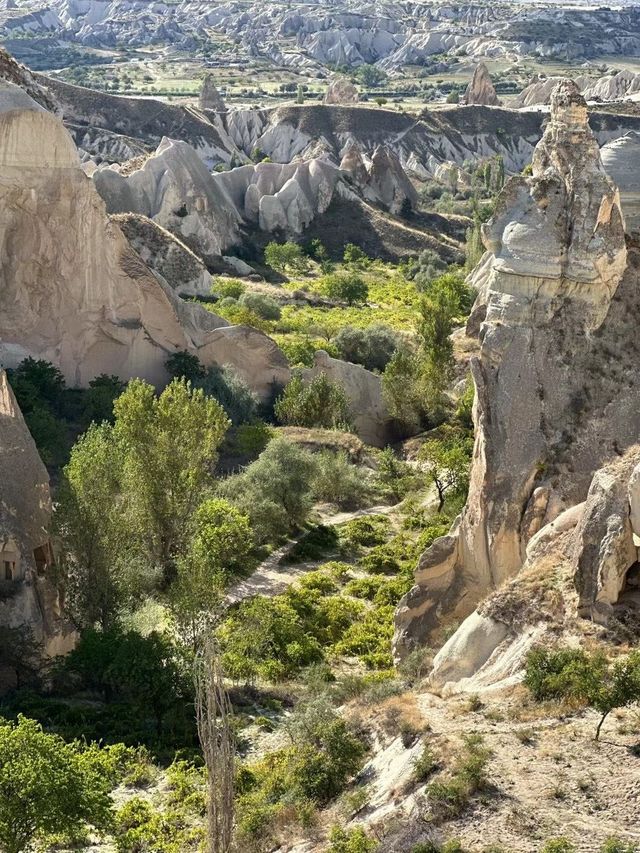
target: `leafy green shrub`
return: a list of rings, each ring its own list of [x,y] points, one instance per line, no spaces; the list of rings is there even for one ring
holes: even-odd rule
[[[433,753],[429,745],[425,744],[421,753],[414,761],[413,777],[416,782],[424,782],[439,768],[439,764]]]
[[[238,834],[241,839],[271,838],[275,822],[283,814],[303,822],[308,822],[314,807],[325,805],[342,791],[349,779],[359,768],[365,752],[365,745],[350,729],[347,723],[342,719],[325,702],[317,701],[297,710],[289,727],[292,746],[268,754],[256,764],[244,768],[238,786]]]
[[[328,552],[337,548],[338,542],[338,536],[333,526],[318,525],[306,533],[300,539],[290,550],[282,560],[285,564],[305,562],[321,559]]]
[[[346,302],[349,305],[366,303],[369,295],[369,288],[365,281],[359,276],[348,273],[336,273],[325,276],[320,283],[320,289],[329,298]]]
[[[256,418],[258,406],[258,398],[245,382],[229,364],[222,367],[213,366],[208,369],[203,377],[194,382],[195,386],[201,388],[206,394],[219,402],[234,425],[249,423]]]
[[[346,550],[353,550],[363,546],[373,546],[383,544],[387,539],[390,529],[390,521],[386,515],[366,515],[354,519],[340,526],[340,538]]]
[[[375,853],[379,846],[377,842],[369,836],[366,833],[362,828],[356,828],[349,830],[345,830],[338,826],[335,826],[331,829],[329,838],[330,844],[327,853]]]
[[[154,810],[150,803],[140,798],[132,798],[119,810],[116,821],[115,841],[118,853],[142,853],[142,851],[152,850],[156,853],[184,853],[189,850],[196,851],[203,838],[203,830],[192,826],[184,813],[180,811],[166,810],[161,812]]]
[[[354,509],[364,505],[370,495],[370,488],[365,473],[350,462],[346,453],[324,450],[315,455],[317,469],[311,485],[315,500],[335,504],[342,509]]]
[[[279,320],[281,316],[281,309],[276,300],[266,294],[255,292],[244,292],[239,299],[239,304],[245,307],[262,319],[272,321]]]
[[[385,581],[383,577],[365,577],[363,578],[356,578],[348,582],[344,590],[345,594],[358,598],[362,598],[373,601],[376,595]]]
[[[221,299],[228,297],[238,300],[245,292],[245,286],[243,282],[237,279],[215,278],[212,284],[212,293],[216,295]]]
[[[193,383],[205,376],[206,371],[204,367],[196,356],[186,351],[180,351],[172,354],[166,361],[165,365],[169,374],[175,378],[184,379]]]
[[[249,515],[256,542],[260,543],[274,541],[304,524],[312,507],[310,484],[315,471],[315,461],[312,454],[282,437],[276,437],[270,442],[257,460],[247,467],[243,473],[229,478],[220,485],[219,492]]]
[[[348,401],[343,388],[329,379],[325,373],[320,373],[306,385],[299,375],[295,375],[277,400],[274,408],[275,414],[281,424],[310,428],[317,427],[330,429],[343,428],[350,423],[351,418]]]
[[[359,562],[360,567],[365,571],[371,574],[384,574],[388,575],[397,574],[400,570],[400,564],[385,544],[373,547],[370,552],[362,558]]]
[[[605,840],[601,848],[601,853],[637,853],[637,846],[630,842],[628,843],[618,838],[611,836]]]
[[[307,632],[301,618],[289,601],[283,595],[270,598],[258,597],[241,602],[234,612],[224,620],[218,632],[223,654],[224,672],[235,681],[253,682],[257,677],[270,681],[280,681],[294,674],[302,668],[322,659],[322,651],[319,642]]]
[[[341,640],[334,645],[335,654],[358,657],[370,669],[386,669],[392,666],[391,643],[393,632],[394,606],[388,606],[366,611],[361,618],[346,630]]]
[[[398,458],[395,452],[390,446],[379,452],[376,457],[376,474],[379,487],[384,495],[390,497],[395,501],[401,500],[412,487],[416,479],[415,473],[410,465]]]
[[[390,327],[383,324],[374,324],[364,329],[347,326],[340,329],[333,342],[339,353],[339,357],[346,361],[362,365],[368,370],[383,372],[398,346],[398,335]]]
[[[464,749],[448,779],[444,780],[436,780],[428,785],[427,792],[431,806],[434,821],[440,822],[451,819],[459,815],[466,808],[471,797],[478,792],[487,787],[486,768],[492,751],[483,746],[481,735],[466,735],[464,739]]]
[[[255,421],[255,422],[241,424],[237,429],[233,437],[233,450],[243,456],[255,457],[260,455],[274,436],[274,432],[267,424],[262,421]]]
[[[565,837],[559,837],[550,839],[545,842],[542,847],[540,853],[576,853],[576,847]]]
[[[345,263],[354,267],[363,269],[371,265],[371,260],[361,248],[349,242],[345,247],[343,257]]]
[[[94,748],[84,753],[73,745],[67,744],[57,735],[45,733],[36,721],[20,716],[15,724],[0,719],[0,844],[7,853],[16,853],[33,848],[34,843],[53,833],[72,835],[82,832],[88,823],[101,830],[109,825],[111,814],[111,802],[109,796],[111,781]]]

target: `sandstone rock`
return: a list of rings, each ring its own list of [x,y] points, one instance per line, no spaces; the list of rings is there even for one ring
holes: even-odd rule
[[[357,87],[345,78],[337,77],[332,80],[324,97],[324,103],[334,105],[349,105],[358,103],[359,99],[359,93]]]
[[[395,214],[399,214],[406,202],[412,207],[419,201],[417,191],[407,176],[397,156],[385,146],[379,146],[375,151],[372,158],[367,184],[364,190],[365,197],[381,204],[391,212]]]
[[[178,295],[193,296],[210,296],[212,282],[211,275],[202,261],[184,244],[169,232],[147,217],[136,214],[115,214],[112,218],[118,225],[135,251],[150,268],[161,276]],[[217,318],[221,326],[228,325],[223,319]]]
[[[487,68],[483,62],[480,62],[476,65],[472,79],[468,86],[462,99],[462,103],[469,105],[474,104],[489,106],[498,106],[500,103]]]
[[[0,628],[29,628],[37,642],[41,642],[45,654],[50,656],[69,651],[75,641],[73,629],[63,619],[59,596],[50,576],[53,566],[53,551],[48,531],[51,519],[51,504],[48,473],[39,456],[7,380],[5,372],[0,371],[0,468],[1,480],[0,495]],[[0,688],[11,685],[11,673],[0,672]]]
[[[200,94],[199,101],[200,109],[204,111],[209,110],[220,113],[226,113],[227,109],[226,105],[215,84],[212,74],[207,74],[204,78]]]
[[[625,219],[625,226],[628,233],[637,233],[640,229],[640,133],[632,131],[612,141],[601,147],[601,155],[604,169],[619,189],[622,208]]]
[[[368,171],[364,161],[361,149],[355,142],[352,142],[345,152],[340,163],[340,170],[346,172],[357,187],[362,188],[366,185],[368,178]]]
[[[578,614],[605,622],[612,605],[616,603],[624,584],[627,571],[637,560],[637,550],[634,543],[630,512],[630,497],[635,493],[635,472],[640,458],[640,454],[635,452],[596,473],[591,484],[580,523],[576,532],[574,551],[574,581],[579,597]]]
[[[381,377],[360,366],[333,358],[323,351],[318,351],[315,355],[314,367],[304,371],[303,376],[309,380],[324,372],[330,380],[341,385],[347,396],[357,435],[367,444],[377,447],[383,447],[388,442],[391,420],[382,393]]]
[[[22,90],[26,96],[36,102],[40,107],[53,113],[60,115],[62,111],[60,105],[48,89],[37,81],[29,69],[17,62],[5,49],[0,47],[0,80],[12,85],[8,88],[16,87]],[[2,97],[6,97],[6,90],[3,85],[1,92]],[[4,111],[5,107],[0,107]]]
[[[200,306],[180,300],[162,279],[154,276],[131,247],[116,223],[107,218],[104,205],[91,180],[83,174],[73,142],[57,118],[34,105],[29,109],[12,109],[0,114],[0,360],[4,366],[13,366],[27,356],[46,359],[58,366],[70,384],[83,386],[100,373],[116,374],[122,378],[141,377],[159,386],[168,380],[164,361],[175,351],[186,350],[198,355],[205,364],[230,364],[236,367],[253,389],[267,397],[272,382],[284,384],[290,376],[287,362],[275,344],[256,330],[239,327],[217,328],[222,321]],[[250,359],[239,349],[239,339],[251,350]]]
[[[603,325],[628,262],[618,193],[602,169],[598,147],[588,125],[585,104],[574,85],[566,81],[557,88],[552,99],[551,118],[533,157],[533,178],[511,178],[499,198],[494,216],[483,232],[489,253],[482,261],[483,291],[479,297],[487,312],[480,330],[480,355],[470,363],[476,388],[474,411],[476,434],[468,502],[446,555],[425,557],[430,565],[428,577],[421,581],[422,568],[416,572],[417,585],[399,605],[396,620],[396,648],[400,654],[433,628],[444,611],[466,616],[480,599],[516,573],[525,561],[528,539],[567,507],[583,501],[590,478],[608,449],[602,447],[602,431],[610,435],[609,453],[617,438],[623,446],[638,439],[640,424],[625,403],[626,419],[612,423],[606,409],[610,402],[591,379],[593,353],[587,337]],[[556,444],[560,435],[573,450],[573,476],[561,465],[555,478],[540,476],[546,465],[553,469],[558,455]],[[590,404],[597,429],[587,430],[572,412],[582,412],[586,384],[593,395]],[[607,328],[610,341],[623,334],[618,318]],[[447,580],[434,591],[430,577],[442,576]]]

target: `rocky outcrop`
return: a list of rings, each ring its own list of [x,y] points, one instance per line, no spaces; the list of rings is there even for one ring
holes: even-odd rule
[[[31,632],[34,640],[42,645],[43,654],[51,656],[69,651],[75,640],[74,632],[63,618],[60,598],[51,578],[54,560],[54,554],[48,531],[51,519],[51,504],[48,473],[39,456],[7,380],[6,372],[0,371],[0,627],[7,629],[25,629]],[[12,685],[12,674],[0,668],[0,688]]]
[[[333,79],[330,83],[324,98],[324,103],[330,105],[351,105],[359,102],[359,92],[357,87],[347,79],[342,77],[338,77]]]
[[[179,296],[209,296],[211,292],[212,278],[202,260],[172,234],[147,217],[136,214],[117,214],[112,217],[124,234],[132,247],[148,267],[161,276]],[[220,318],[215,318],[220,321],[220,326],[229,325]]]
[[[56,114],[61,114],[61,107],[50,91],[38,81],[27,67],[17,62],[5,49],[0,47],[0,79],[20,88],[27,96],[43,108]]]
[[[369,173],[363,158],[362,150],[355,142],[351,142],[348,147],[343,156],[340,163],[340,170],[347,173],[351,180],[358,188],[362,189],[367,184],[369,177]]]
[[[529,540],[564,509],[584,500],[591,476],[609,454],[636,441],[640,428],[635,398],[619,375],[604,387],[593,375],[598,350],[591,336],[621,352],[628,370],[637,369],[637,346],[627,351],[633,333],[621,316],[620,302],[614,300],[623,277],[627,312],[635,305],[636,269],[627,265],[627,252],[618,193],[601,166],[598,147],[588,125],[585,101],[568,80],[554,91],[550,121],[534,154],[532,178],[510,178],[483,233],[488,252],[481,265],[484,284],[479,311],[485,318],[480,330],[481,354],[470,363],[476,388],[474,411],[476,434],[468,503],[452,533],[427,552],[416,574],[416,585],[398,607],[396,645],[399,654],[427,636],[445,612],[465,617],[482,597],[518,572],[524,563]],[[619,398],[625,414],[612,420],[611,397]]]
[[[385,146],[380,146],[375,151],[372,158],[367,181],[364,191],[365,198],[380,204],[394,214],[399,214],[407,204],[412,208],[418,203],[418,193],[405,172],[397,156]]]
[[[365,443],[375,447],[384,447],[390,438],[391,426],[391,419],[382,394],[382,384],[380,376],[369,371],[359,365],[333,358],[321,350],[315,353],[314,367],[303,370],[303,378],[308,381],[322,373],[345,390],[356,433]]]
[[[210,265],[239,242],[242,226],[251,224],[267,232],[279,231],[292,235],[300,235],[313,219],[328,208],[340,178],[340,170],[322,160],[285,164],[264,163],[239,167],[226,172],[211,174],[193,149],[185,143],[165,139],[154,154],[138,169],[126,174],[117,165],[96,170],[92,177],[111,214],[129,212],[144,215],[177,236]]]
[[[620,191],[621,202],[627,233],[637,233],[640,229],[640,133],[632,131],[604,145],[601,150],[602,161],[606,172],[612,179]]]
[[[472,79],[468,85],[462,100],[462,104],[472,105],[499,106],[500,102],[495,89],[486,65],[482,61],[476,65]]]
[[[219,113],[227,113],[227,108],[225,102],[217,88],[214,81],[213,75],[207,74],[204,78],[199,98],[199,105],[201,110],[206,111],[208,110]]]
[[[573,78],[573,82],[577,85],[586,101],[604,102],[624,100],[640,93],[640,75],[628,70],[624,70],[614,74],[610,74],[594,79],[583,75]],[[513,102],[517,108],[549,104],[553,90],[563,78],[562,77],[538,77],[527,86]]]
[[[154,275],[130,246],[117,224],[107,218],[105,207],[91,180],[81,170],[75,145],[58,119],[31,102],[30,109],[20,102],[0,114],[0,362],[11,367],[27,356],[49,360],[60,368],[70,385],[83,385],[100,373],[114,374],[126,379],[137,376],[161,386],[167,379],[165,362],[169,354],[182,350],[193,352],[206,364],[233,364],[253,389],[267,396],[268,385],[287,382],[289,371],[286,360],[274,342],[255,329],[219,328],[221,320],[199,306],[181,301],[164,281]],[[236,341],[243,336],[251,338],[252,364],[237,350]],[[0,103],[7,104],[6,88]]]

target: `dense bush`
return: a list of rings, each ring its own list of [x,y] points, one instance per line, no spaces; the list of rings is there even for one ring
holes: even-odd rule
[[[343,301],[350,305],[367,302],[369,291],[367,284],[360,276],[350,273],[336,273],[325,276],[320,283],[320,288],[324,294],[331,299]]]
[[[378,848],[378,842],[368,836],[362,828],[357,828],[349,830],[345,830],[335,825],[330,832],[328,853],[374,853]]]
[[[317,427],[330,429],[343,428],[349,424],[351,417],[346,394],[340,385],[331,381],[325,373],[321,373],[305,384],[300,376],[295,375],[275,403],[275,413],[281,424],[310,428]]]
[[[398,346],[398,335],[389,327],[383,324],[375,324],[364,329],[347,326],[339,331],[333,342],[343,360],[359,364],[369,370],[382,372],[387,366]]]
[[[309,264],[308,259],[300,246],[291,242],[280,244],[272,242],[266,246],[264,254],[266,264],[276,270],[283,273],[290,270],[296,273],[304,273],[308,268]]]
[[[316,470],[311,485],[313,495],[315,500],[334,504],[343,509],[355,509],[363,505],[371,494],[371,487],[364,471],[350,462],[346,453],[327,450],[315,454]]]
[[[591,653],[581,649],[556,649],[536,648],[529,653],[526,663],[526,672],[524,682],[537,700],[553,698],[587,704],[597,710],[601,715],[595,735],[597,741],[604,721],[614,709],[640,703],[640,652],[636,651],[610,662],[604,653],[598,651]]]
[[[244,292],[239,299],[239,304],[245,307],[264,320],[278,320],[281,316],[281,310],[276,300],[266,294],[255,292]]]
[[[234,425],[250,423],[256,418],[258,407],[258,399],[256,395],[231,366],[227,365],[221,368],[213,366],[208,369],[203,377],[195,382],[196,387],[202,388],[205,393],[219,402]]]
[[[279,436],[270,442],[257,460],[247,467],[243,473],[229,478],[220,484],[219,492],[234,503],[249,516],[256,541],[260,543],[275,541],[284,535],[302,526],[306,520],[312,506],[311,483],[315,472],[316,464],[312,454]]]
[[[356,550],[362,546],[371,546],[383,544],[387,539],[390,528],[390,522],[387,516],[381,515],[366,515],[354,519],[342,525],[340,529],[340,536],[343,546],[347,550]]]
[[[243,282],[237,279],[216,278],[213,282],[212,287],[212,293],[219,296],[220,299],[228,297],[238,300],[245,291],[245,286]]]

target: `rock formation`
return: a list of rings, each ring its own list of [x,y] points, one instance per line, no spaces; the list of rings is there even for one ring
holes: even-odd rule
[[[500,101],[498,98],[489,73],[487,67],[482,61],[476,65],[472,79],[468,86],[462,99],[462,103],[469,105],[500,106]]]
[[[204,78],[199,98],[199,105],[201,110],[206,111],[208,110],[219,113],[227,113],[227,108],[225,103],[215,84],[212,74],[207,74]]]
[[[631,234],[640,230],[640,133],[632,131],[603,146],[601,150],[602,160],[605,170],[617,186],[620,192],[621,203],[627,232]]]
[[[152,157],[148,158],[139,169],[125,174],[116,166],[98,169],[92,177],[111,214],[129,212],[145,215],[180,238],[207,263],[215,262],[239,241],[242,225],[252,224],[267,232],[282,231],[292,235],[299,235],[316,216],[323,213],[329,205],[340,178],[339,170],[321,159],[289,164],[266,163],[239,167],[226,172],[210,174],[194,150],[185,143],[165,139]]]
[[[219,327],[222,321],[199,306],[181,301],[163,280],[153,275],[133,250],[115,222],[108,220],[103,202],[90,179],[81,170],[75,145],[58,119],[32,101],[25,105],[26,93],[6,83],[2,87],[0,126],[0,361],[10,367],[27,356],[46,359],[58,366],[70,385],[83,385],[100,373],[116,374],[125,380],[137,375],[161,386],[167,379],[165,362],[169,354],[184,349],[200,356],[204,364],[231,362],[256,391],[267,397],[272,383],[285,383],[290,375],[286,360],[274,342],[258,331]],[[243,335],[251,337],[252,364],[236,351],[235,342]]]
[[[29,69],[17,62],[5,49],[0,47],[0,78],[23,90],[32,100],[45,109],[57,114],[61,113],[60,105],[48,89],[37,81]]]
[[[451,531],[423,555],[416,573],[416,585],[397,608],[396,648],[399,654],[427,637],[444,614],[467,615],[482,597],[516,574],[525,561],[527,545],[534,535],[566,509],[584,500],[594,471],[608,458],[636,441],[640,432],[639,396],[624,378],[638,369],[638,350],[627,314],[634,311],[638,300],[636,254],[629,265],[618,193],[602,168],[598,146],[588,125],[586,106],[575,85],[567,81],[558,86],[552,98],[551,118],[534,154],[532,178],[510,178],[498,201],[495,214],[483,231],[488,252],[478,270],[480,290],[478,311],[486,317],[480,331],[480,355],[470,363],[476,388],[474,411],[476,435],[468,503]],[[603,380],[598,360],[610,347],[622,362]]]
[[[359,365],[333,358],[323,351],[318,351],[312,368],[303,371],[303,377],[309,380],[322,373],[326,374],[330,380],[341,385],[346,394],[353,419],[356,433],[365,443],[375,447],[384,447],[390,437],[391,419],[382,394],[382,385],[380,376],[369,371]]]
[[[347,79],[342,77],[338,77],[333,79],[330,83],[324,98],[324,103],[330,105],[351,105],[359,102],[359,92],[356,86]]]
[[[364,194],[366,198],[381,204],[392,213],[399,214],[407,202],[412,209],[418,201],[418,193],[406,174],[397,156],[385,146],[380,146],[375,151],[373,155]]]
[[[148,267],[161,276],[179,296],[209,296],[211,292],[212,277],[202,260],[177,238],[148,217],[136,214],[115,214],[112,218],[120,228],[132,247]],[[220,317],[220,326],[228,325]]]
[[[366,185],[370,174],[364,161],[361,148],[355,142],[351,142],[344,154],[340,163],[340,170],[346,172],[354,184],[361,189]]]
[[[74,630],[63,620],[60,600],[50,577],[53,568],[54,556],[48,530],[51,518],[51,504],[48,473],[38,454],[36,447],[9,386],[5,372],[0,371],[0,538],[0,627],[7,629],[28,629],[45,653],[50,656],[68,651],[74,643]],[[11,674],[0,670],[0,686],[11,686]]]

